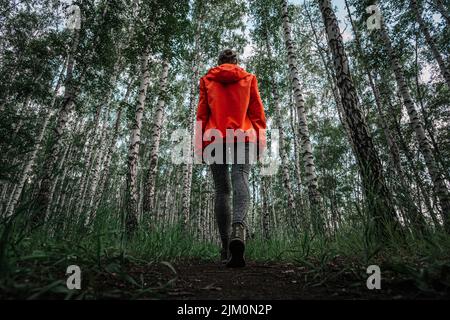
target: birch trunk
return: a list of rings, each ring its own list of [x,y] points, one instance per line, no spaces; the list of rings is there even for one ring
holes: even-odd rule
[[[160,141],[163,121],[165,101],[167,94],[167,88],[169,64],[168,61],[163,61],[162,72],[160,80],[160,90],[155,113],[152,131],[152,145],[150,151],[150,161],[148,174],[146,179],[145,186],[143,208],[144,212],[154,214],[155,190],[157,171]]]
[[[270,75],[270,85],[272,88],[272,93],[273,103],[275,114],[276,122],[279,133],[279,146],[282,170],[283,182],[286,191],[289,211],[290,210],[290,215],[294,221],[297,214],[295,204],[295,199],[292,190],[288,164],[289,162],[285,149],[285,141],[283,123],[278,91],[277,85],[275,82],[275,77],[272,75]],[[265,38],[266,49],[268,56],[269,60],[273,60],[272,59],[271,47],[270,47],[268,34],[266,29]],[[271,73],[275,71],[270,70]]]
[[[109,131],[107,127],[107,123],[109,116],[109,112],[111,101],[113,98],[115,85],[116,85],[117,78],[121,68],[121,58],[115,63],[113,71],[109,80],[110,88],[105,98],[105,100],[100,107],[100,111],[96,110],[100,113],[102,105],[106,107],[105,114],[105,120],[103,128],[101,132],[100,138],[98,142],[96,136],[96,132],[98,124],[99,114],[96,114],[97,118],[95,122],[93,143],[97,142],[98,147],[98,152],[96,160],[91,169],[89,176],[92,177],[88,186],[90,187],[88,191],[87,196],[82,198],[81,206],[86,214],[87,221],[89,221],[90,213],[96,197],[96,193],[100,179],[100,174],[101,166],[105,163],[106,157],[105,153],[107,148],[105,147],[111,139],[107,137]],[[121,48],[119,44],[118,53],[120,56]]]
[[[268,205],[268,200],[267,198],[268,194],[267,181],[267,177],[263,176],[261,179],[262,184],[261,188],[262,198],[262,221],[263,235],[264,239],[270,239],[270,209]]]
[[[434,58],[438,64],[441,73],[450,90],[450,70],[446,65],[443,58],[440,53],[432,36],[425,22],[422,17],[422,8],[418,6],[417,0],[411,0],[411,8],[415,15],[421,31],[422,32]]]
[[[87,191],[90,169],[92,165],[92,157],[94,153],[94,149],[97,144],[97,131],[99,126],[102,107],[104,105],[99,104],[96,109],[94,116],[93,123],[92,127],[87,130],[85,145],[83,148],[83,152],[86,147],[84,159],[84,166],[87,168],[84,171],[80,182],[75,195],[75,202],[78,206],[74,210],[78,215],[81,214],[82,206],[78,205],[85,197]]]
[[[410,183],[411,184],[415,183],[417,187],[420,191],[424,199],[425,205],[436,226],[439,226],[439,223],[436,224],[437,219],[434,219],[434,214],[430,200],[430,195],[425,189],[425,187],[419,174],[419,171],[413,160],[413,156],[409,147],[403,136],[401,129],[400,124],[395,115],[392,119],[393,128],[397,134],[400,149],[401,149],[407,160],[407,168],[406,172]],[[395,112],[394,107],[391,100],[387,97],[387,103],[391,111],[391,112]],[[401,97],[398,98],[401,100]]]
[[[295,112],[293,104],[290,101],[290,122],[291,128],[294,144],[294,158],[295,174],[296,186],[299,197],[298,205],[300,208],[304,206],[302,204],[303,202],[302,197],[301,184],[302,180],[301,175],[301,167],[299,153],[299,149],[297,137],[298,133],[298,126],[297,121],[293,120],[297,118],[297,116]]]
[[[54,132],[49,156],[45,159],[43,167],[44,169],[43,176],[36,200],[36,208],[32,217],[33,223],[41,223],[44,218],[49,205],[51,196],[50,191],[54,182],[54,176],[53,172],[60,152],[63,140],[63,135],[65,131],[69,117],[74,105],[74,101],[76,93],[76,89],[74,83],[73,75],[75,60],[75,54],[78,48],[80,33],[80,29],[74,29],[73,39],[71,49],[67,59],[67,68],[66,77],[64,84],[65,89],[63,101],[60,109],[58,115],[57,123]]]
[[[381,127],[388,146],[390,165],[395,169],[394,171],[398,178],[398,180],[394,178],[395,192],[399,196],[404,196],[404,202],[398,204],[401,206],[405,205],[408,210],[407,215],[413,225],[423,232],[425,227],[425,221],[423,217],[419,212],[412,199],[409,193],[409,188],[407,184],[407,178],[401,164],[400,152],[397,142],[388,126],[388,122],[383,112],[382,100],[378,84],[376,83],[371,71],[363,61],[361,61],[363,52],[359,34],[354,23],[347,0],[345,0],[345,4],[353,33],[354,34],[356,47],[358,53],[357,58],[367,78],[375,100],[375,104],[377,112],[379,126]]]
[[[318,183],[312,147],[307,121],[303,95],[299,78],[299,73],[296,64],[296,55],[294,51],[294,45],[291,36],[291,28],[289,20],[287,0],[281,0],[283,25],[286,51],[287,50],[290,75],[295,102],[297,108],[299,128],[299,132],[301,143],[306,178],[308,186],[308,194],[310,202],[313,226],[314,231],[321,233],[324,231],[322,220],[323,211],[320,195],[318,189]]]
[[[52,223],[47,222],[51,231],[53,235],[64,225],[65,216],[65,212],[59,210],[59,203],[62,197],[65,197],[65,188],[70,182],[68,178],[68,173],[73,167],[73,159],[76,158],[76,148],[74,148],[73,144],[69,144],[66,149],[63,159],[61,161],[60,169],[62,172],[57,179],[59,185],[56,189],[56,184],[53,192],[54,196],[53,195],[54,199],[49,207],[49,211],[47,212],[47,216],[50,216],[50,212],[57,213],[56,219],[56,223],[50,222]]]
[[[444,18],[446,20],[447,26],[450,26],[450,18],[449,9],[447,8],[445,8],[445,6],[442,0],[434,0],[434,2],[439,12]]]
[[[105,151],[104,142],[108,131],[106,123],[109,115],[110,105],[113,98],[114,88],[120,68],[120,62],[117,62],[109,80],[110,88],[104,99],[97,107],[94,119],[94,123],[87,137],[88,149],[86,153],[87,157],[85,164],[87,168],[84,172],[80,190],[79,190],[77,203],[82,204],[78,206],[78,214],[83,214],[90,211],[93,200],[99,179],[100,168],[103,161]],[[104,109],[104,119],[103,126],[100,126],[100,120],[103,107]],[[89,213],[86,218],[89,219]]]
[[[52,184],[51,190],[49,194],[49,204],[45,213],[45,219],[46,219],[50,218],[51,210],[53,202],[55,192],[58,181],[61,181],[61,184],[64,177],[58,173],[65,171],[63,169],[65,165],[66,160],[71,147],[68,143],[64,150],[62,157],[58,159],[58,165],[56,169],[57,174],[55,179],[53,183]]]
[[[108,139],[107,134],[108,136],[108,130],[106,121],[105,121],[99,143],[99,148],[98,153],[96,157],[96,160],[90,172],[92,178],[89,185],[89,190],[87,195],[85,199],[81,202],[82,212],[86,217],[86,224],[89,223],[90,215],[95,197],[96,197],[96,193],[98,186],[102,164],[104,164],[106,148],[104,147],[107,143]]]
[[[191,162],[191,158],[187,164],[185,165],[183,175],[183,181],[182,204],[182,228],[186,230],[190,216],[191,194],[192,180],[193,165]],[[189,124],[188,128],[193,130],[193,125],[190,124],[195,120],[192,115],[196,116],[195,115],[195,104],[192,102],[195,95],[191,93],[190,98],[191,102],[189,108],[193,114],[189,116]],[[189,157],[191,157],[192,145],[192,141],[189,141],[188,146],[189,153]],[[196,76],[195,79],[199,76],[197,71],[193,71]],[[192,91],[196,89],[191,89]]]
[[[138,195],[137,186],[139,153],[141,128],[147,90],[149,83],[149,53],[146,49],[141,57],[140,68],[140,83],[138,101],[135,111],[135,116],[130,137],[130,141],[128,153],[127,193],[126,228],[128,234],[133,233],[137,227],[138,219]]]
[[[335,101],[339,119],[347,134],[350,144],[352,144],[350,129],[348,124],[344,116],[344,111],[338,87],[336,81],[336,75],[333,69],[332,64],[332,60],[329,55],[330,54],[329,50],[322,48],[320,44],[320,39],[315,27],[309,11],[307,6],[305,8],[305,12],[309,21],[311,28],[313,32],[314,40],[320,57],[324,66],[328,81]],[[354,148],[353,144],[351,148]]]
[[[12,199],[9,205],[6,210],[6,216],[7,218],[13,215],[15,209],[18,202],[24,186],[26,181],[32,172],[35,161],[38,153],[41,148],[42,143],[45,132],[52,116],[52,113],[49,111],[47,111],[39,133],[37,138],[36,143],[23,170],[22,174],[19,180],[13,193]]]
[[[411,95],[405,79],[404,73],[401,66],[400,61],[393,47],[387,30],[384,22],[382,22],[381,29],[381,36],[384,44],[387,49],[390,63],[395,75],[396,82],[405,107],[407,111],[410,120],[410,124],[416,136],[421,154],[423,155],[427,169],[433,183],[434,191],[436,196],[439,200],[442,210],[444,225],[447,231],[450,232],[450,198],[449,191],[441,174],[438,169],[438,167],[432,153],[431,146],[427,138],[422,124],[419,118],[414,101]]]
[[[120,121],[122,113],[122,105],[121,103],[117,112],[113,131],[104,160],[103,165],[103,172],[100,178],[98,189],[98,192],[95,193],[95,198],[93,204],[90,209],[90,220],[92,221],[95,217],[95,215],[105,190],[106,185],[109,179],[110,173],[110,169],[112,157],[115,150],[120,126]],[[124,104],[128,102],[131,92],[131,88],[134,81],[132,78],[129,83],[123,100]]]
[[[89,173],[85,181],[86,184],[80,200],[82,211],[86,213],[86,223],[88,223],[93,209],[92,207],[97,197],[96,192],[101,178],[100,173],[101,168],[107,158],[105,154],[106,150],[105,146],[110,139],[107,138],[108,132],[107,124],[108,120],[111,101],[113,98],[114,88],[120,68],[120,61],[115,63],[115,65],[109,81],[111,87],[105,97],[105,101],[103,101],[97,109],[94,121],[94,127],[92,130],[92,134],[90,152],[88,152],[88,160],[86,163],[90,169],[85,171]],[[99,126],[100,115],[102,107],[105,107],[105,118],[103,126],[100,132],[100,138],[97,140],[97,129]],[[90,163],[92,156],[94,145],[98,146],[97,156],[94,158],[95,162],[93,162],[91,167]],[[93,179],[89,180],[90,176]],[[118,50],[120,53],[120,46]],[[89,185],[91,187],[87,190]]]
[[[201,25],[203,20],[201,15],[197,21],[196,32],[194,38],[194,54],[192,64],[192,76],[190,92],[189,114],[188,121],[188,130],[191,137],[188,143],[189,158],[184,167],[183,178],[182,205],[182,227],[185,231],[187,228],[190,215],[191,195],[192,179],[193,165],[192,161],[193,151],[193,146],[192,135],[194,131],[194,128],[196,112],[195,103],[196,91],[198,91],[199,66],[200,58],[200,54],[199,50],[200,44]]]
[[[363,186],[369,210],[371,217],[374,221],[376,230],[378,235],[384,235],[386,231],[386,224],[391,225],[396,223],[395,212],[392,207],[390,194],[385,184],[385,180],[382,171],[381,162],[376,151],[366,123],[365,123],[357,97],[356,90],[350,72],[348,59],[345,50],[337,19],[329,0],[318,0],[327,36],[329,46],[334,60],[335,74],[344,112],[344,117],[350,129],[352,143],[359,167]]]
[[[6,209],[5,217],[9,217],[13,215],[14,211],[19,200],[24,187],[26,181],[31,174],[34,166],[37,155],[40,150],[42,146],[43,139],[49,123],[53,115],[53,109],[56,101],[56,97],[61,85],[64,73],[66,69],[66,63],[64,63],[64,66],[59,74],[57,82],[55,87],[52,100],[50,104],[49,109],[44,112],[44,119],[40,125],[40,130],[38,135],[33,149],[25,165],[21,176],[18,181],[12,194],[12,197]]]

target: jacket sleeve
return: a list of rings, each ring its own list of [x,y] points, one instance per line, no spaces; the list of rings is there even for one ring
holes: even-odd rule
[[[207,98],[207,94],[205,84],[203,79],[201,77],[199,87],[199,100],[197,110],[196,123],[195,128],[194,145],[194,149],[195,155],[201,157],[203,150],[203,137],[204,131],[210,115],[210,109],[208,105]]]
[[[258,87],[256,76],[253,76],[250,92],[250,100],[248,110],[248,114],[249,118],[253,125],[256,131],[258,142],[258,148],[260,155],[265,150],[266,146],[266,119],[263,106]]]

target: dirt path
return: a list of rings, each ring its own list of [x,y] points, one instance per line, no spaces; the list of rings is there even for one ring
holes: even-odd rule
[[[155,274],[159,274],[160,280],[169,280],[172,276],[171,285],[161,293],[163,299],[393,299],[436,298],[436,297],[424,295],[410,281],[400,281],[385,279],[381,290],[367,290],[366,281],[349,270],[329,270],[325,273],[321,274],[298,265],[290,264],[260,263],[250,262],[247,267],[240,269],[229,269],[214,263],[191,262],[174,265],[177,275],[167,270],[154,270]]]
[[[286,263],[247,262],[247,267],[239,269],[228,269],[218,263],[201,261],[179,261],[172,264],[163,262],[125,261],[118,259],[110,259],[98,265],[79,264],[83,271],[82,290],[68,292],[66,285],[66,262],[38,264],[30,262],[20,267],[21,273],[15,273],[11,280],[0,285],[0,298],[13,299],[136,299],[189,300],[206,299],[235,300],[248,299],[252,300],[331,299],[450,299],[449,287],[436,284],[434,289],[415,278],[402,274],[390,272],[387,267],[382,265],[381,290],[369,290],[366,285],[367,275],[364,268],[350,261],[334,260],[320,267],[320,263],[307,265]]]

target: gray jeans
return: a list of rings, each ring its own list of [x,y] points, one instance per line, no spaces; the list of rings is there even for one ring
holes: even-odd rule
[[[233,192],[232,203],[233,201],[233,208],[232,223],[244,223],[245,217],[248,210],[250,199],[250,194],[248,178],[252,159],[250,155],[257,150],[253,148],[254,144],[244,143],[233,144],[234,148],[234,157],[228,157],[234,161],[220,161],[220,163],[213,163],[210,165],[214,181],[215,189],[215,204],[214,208],[220,234],[223,244],[227,242],[229,237],[231,216],[230,202],[231,188]],[[227,148],[229,153],[233,151],[230,147],[224,147],[224,154]],[[231,165],[231,184],[230,179],[229,168]]]

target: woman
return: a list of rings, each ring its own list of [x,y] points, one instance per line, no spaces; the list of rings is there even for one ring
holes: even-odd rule
[[[249,206],[250,196],[248,177],[251,163],[255,156],[259,158],[266,146],[265,132],[266,122],[263,105],[260,96],[255,75],[249,73],[239,66],[236,53],[232,50],[226,49],[220,53],[217,66],[209,70],[207,74],[200,79],[200,93],[197,114],[195,153],[210,165],[215,185],[215,214],[222,243],[221,260],[228,267],[244,267],[245,233],[245,217]],[[230,235],[230,222],[231,218],[230,201],[231,185],[233,191],[233,213]],[[231,165],[231,184],[229,170]]]

